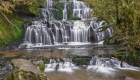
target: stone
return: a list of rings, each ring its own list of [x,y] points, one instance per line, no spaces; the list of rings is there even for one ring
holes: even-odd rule
[[[38,66],[33,65],[33,62],[32,64],[30,60],[20,59],[14,59],[10,62],[13,64],[13,68],[9,75],[3,80],[48,80],[47,76],[38,68],[36,67]]]

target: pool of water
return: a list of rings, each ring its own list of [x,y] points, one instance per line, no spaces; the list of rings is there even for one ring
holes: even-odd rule
[[[106,55],[111,54],[115,51],[114,50],[109,48],[110,49],[97,48],[93,49],[92,47],[90,48],[85,48],[81,47],[83,48],[59,48],[55,50],[52,51],[43,49],[43,50],[38,49],[40,50],[30,50],[32,49],[28,50],[8,50],[0,51],[0,54],[4,55],[1,57],[14,57],[19,55],[30,56],[36,56],[40,57],[38,56],[50,57],[54,57],[58,58],[56,57],[60,58],[65,57],[69,57],[70,54],[80,56],[86,56],[101,55]]]
[[[87,69],[86,67],[80,67],[80,69],[76,69],[71,72],[57,72],[59,71],[46,72],[46,73],[50,80],[124,80],[122,79],[124,75],[125,76],[133,78],[135,80],[140,80],[140,75],[139,77],[140,71],[135,70],[123,69],[114,69],[98,68],[101,70],[96,70],[93,68],[92,68],[88,70]]]

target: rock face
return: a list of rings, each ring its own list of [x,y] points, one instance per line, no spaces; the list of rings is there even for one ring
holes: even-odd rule
[[[18,59],[14,59],[10,62],[12,62],[14,67],[13,69],[10,73],[6,79],[3,80],[48,80],[47,76],[39,69],[34,65],[29,61],[31,60]]]
[[[44,73],[40,71],[42,70],[40,70],[35,66],[28,60],[20,59],[13,59],[12,62],[14,65],[14,66],[19,68],[19,70],[27,71],[32,72],[38,74],[42,74]]]
[[[13,67],[11,64],[1,59],[0,60],[0,80],[7,76],[12,69]]]

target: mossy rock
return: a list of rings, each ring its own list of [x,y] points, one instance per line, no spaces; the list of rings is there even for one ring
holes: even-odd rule
[[[82,19],[77,17],[74,17],[70,18],[70,20],[80,20]]]
[[[84,59],[82,58],[77,58],[76,60],[79,66],[80,65],[84,65],[85,63]]]
[[[47,77],[42,74],[36,74],[32,72],[22,71],[24,70],[15,70],[15,69],[11,72],[10,73],[7,78],[3,79],[6,80],[48,80]]]
[[[54,49],[51,49],[50,52],[54,52]]]
[[[47,76],[39,69],[38,70],[37,66],[34,66],[30,61],[30,60],[19,59],[15,59],[11,61],[14,67],[13,68],[9,75],[8,74],[7,78],[3,79],[6,80],[48,80]],[[43,66],[43,61],[40,61],[40,65]]]
[[[41,60],[43,60],[45,64],[48,63],[49,63],[50,59],[45,57]]]
[[[43,60],[40,60],[39,63],[39,68],[43,73],[45,69],[45,65]]]

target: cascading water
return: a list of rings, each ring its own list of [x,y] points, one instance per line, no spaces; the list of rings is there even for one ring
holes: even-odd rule
[[[65,0],[60,0],[59,4],[63,4],[62,17],[63,17],[62,20],[56,20],[55,17],[54,18],[56,12],[54,12],[59,10],[55,9],[53,4],[55,4],[53,0],[46,0],[45,6],[46,7],[41,9],[41,15],[42,15],[40,20],[33,20],[30,25],[26,25],[25,27],[27,27],[25,33],[24,43],[19,46],[19,48],[29,48],[37,46],[50,45],[57,45],[65,43],[91,43],[91,41],[93,42],[97,42],[104,39],[109,37],[112,36],[113,31],[112,28],[109,28],[104,31],[100,32],[99,33],[99,28],[107,25],[108,24],[104,21],[97,21],[96,18],[92,17],[92,16],[90,13],[91,9],[85,5],[82,1],[72,0],[71,0],[68,2]],[[80,19],[82,20],[69,20],[70,13],[67,12],[73,11],[72,12],[71,17]],[[61,6],[62,8],[62,5]],[[60,17],[60,14],[59,15]]]
[[[83,2],[75,0],[73,0],[73,8],[74,6],[73,11],[73,17],[77,17],[83,19],[87,19],[90,13],[90,10],[92,10],[83,3]],[[91,18],[91,17],[90,16],[90,18]]]
[[[45,65],[45,72],[54,71],[55,70],[59,71],[63,71],[72,72],[73,69],[78,69],[78,68],[74,63],[73,65],[72,59],[68,58],[58,59],[60,58],[56,59],[50,59],[50,62],[49,63]]]
[[[63,21],[66,21],[67,19],[67,7],[66,9],[67,4],[66,1],[64,5],[63,16]]]
[[[118,71],[118,69],[132,69],[137,71],[138,69],[137,68],[130,65],[124,62],[119,61],[118,59],[113,57],[112,58],[102,57],[98,57],[96,54],[93,58],[92,56],[92,59],[91,59],[87,68],[87,71],[92,71],[96,74],[100,74],[106,76],[104,77],[113,76],[111,77],[115,76],[116,71]]]
[[[99,57],[95,55],[94,57],[86,57],[88,58],[84,57],[83,60],[82,58],[74,57],[76,58],[52,58],[48,60],[50,61],[46,63],[45,68],[45,72],[53,71],[57,71],[72,72],[74,68],[75,69],[79,69],[79,67],[77,65],[88,65],[86,66],[88,71],[89,70],[91,69],[96,71],[94,72],[109,73],[109,74],[113,72],[109,72],[111,71],[115,71],[115,69],[133,69],[137,70],[136,68],[124,62],[119,61],[118,59],[113,57],[111,58],[103,57]],[[82,59],[80,62],[79,63],[79,59]],[[82,64],[81,63],[82,61]]]
[[[96,56],[92,57],[92,59],[90,61],[90,65],[98,66],[103,67],[117,68],[130,68],[133,67],[124,62],[120,63],[122,62],[117,59],[113,57],[111,58],[101,58],[97,56]]]

